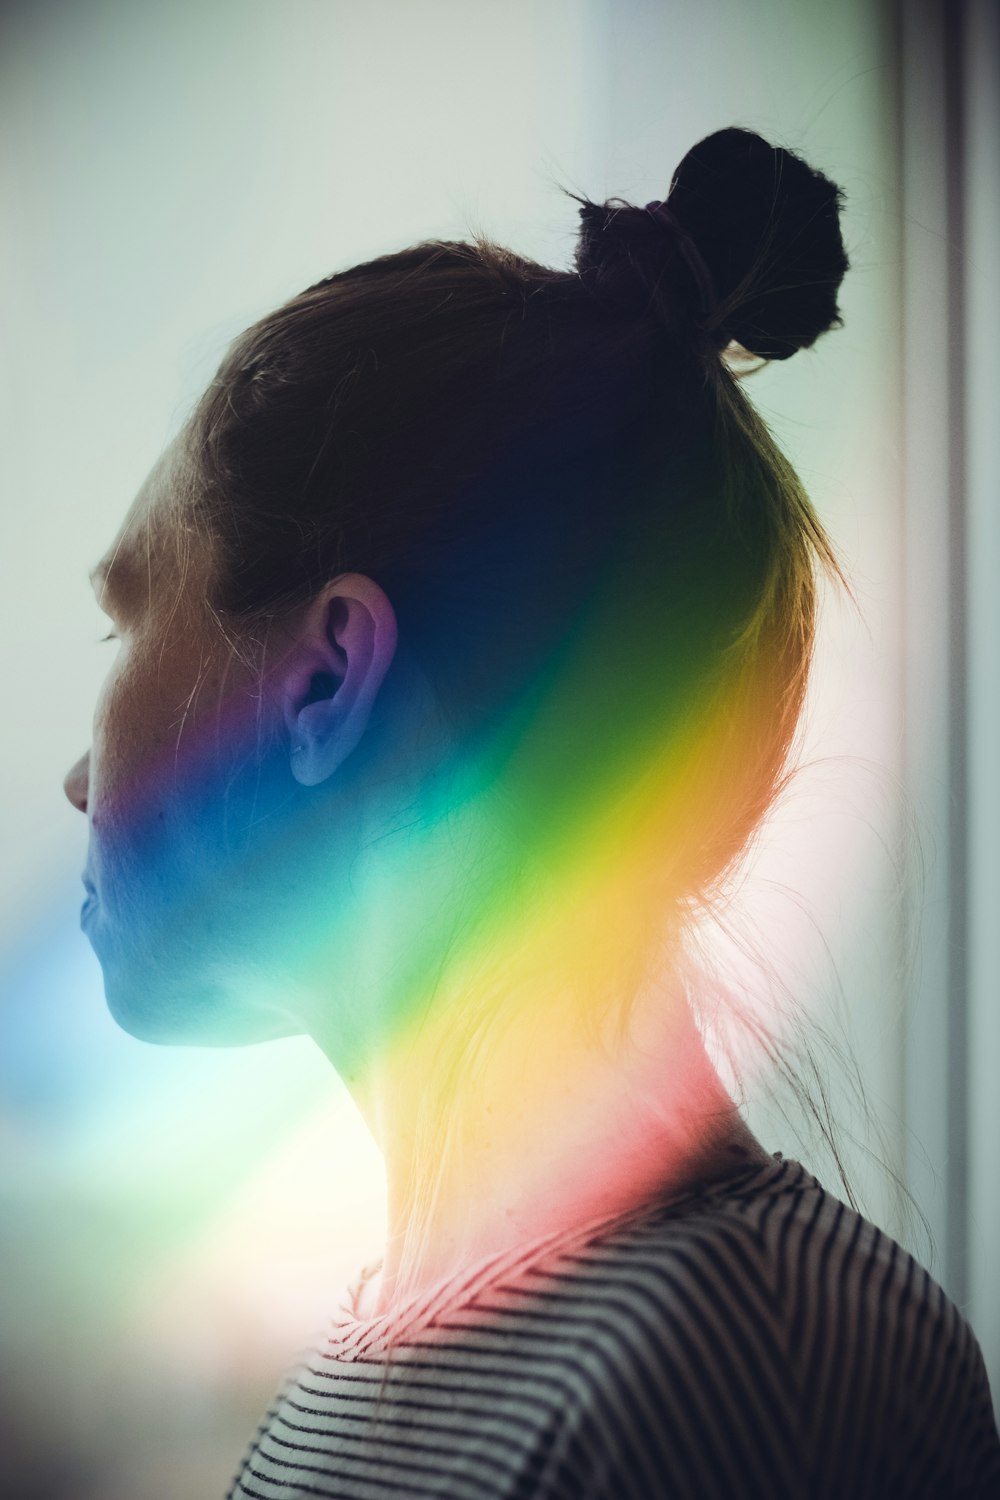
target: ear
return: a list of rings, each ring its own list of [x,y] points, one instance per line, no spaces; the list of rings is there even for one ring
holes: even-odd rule
[[[318,785],[334,773],[357,746],[367,727],[374,702],[395,652],[397,636],[395,615],[386,595],[374,581],[360,574],[344,574],[331,581],[312,601],[295,626],[292,647],[282,667],[280,689],[285,721],[291,736],[291,770],[296,780],[303,786]]]

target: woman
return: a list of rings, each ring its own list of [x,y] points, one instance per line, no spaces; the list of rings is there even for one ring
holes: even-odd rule
[[[154,1041],[243,1043],[300,1031],[315,1037],[354,1094],[385,1156],[390,1230],[382,1263],[268,1414],[231,1490],[239,1496],[587,1497],[997,1494],[1000,1454],[982,1358],[969,1326],[919,1265],[794,1163],[770,1156],[744,1125],[702,1045],[690,932],[719,896],[780,786],[805,690],[813,634],[816,565],[837,571],[822,525],[721,356],[730,345],[764,359],[788,357],[837,322],[836,293],[846,267],[835,186],[796,156],[734,128],[712,135],[684,157],[664,204],[583,204],[575,272],[548,270],[489,244],[425,243],[321,281],[237,340],[182,435],[157,465],[96,574],[101,601],[122,644],[96,713],[93,748],[66,778],[69,797],[91,820],[84,924],[102,964],[110,1009],[130,1032]]]

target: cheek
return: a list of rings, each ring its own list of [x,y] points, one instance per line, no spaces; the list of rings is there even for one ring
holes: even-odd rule
[[[205,1044],[253,1042],[288,1033],[289,1024],[284,1013],[287,979],[312,928],[303,931],[302,870],[294,819],[289,817],[288,776],[277,761],[220,766],[217,757],[181,754],[177,766],[161,767],[151,780],[141,777],[142,796],[128,795],[119,802],[108,844],[109,894],[99,929],[90,934],[104,970],[106,994],[113,1015],[126,1030],[148,1041]]]
[[[119,656],[104,680],[95,709],[91,747],[90,798],[98,820],[105,804],[118,800],[124,787],[138,773],[141,757],[140,731],[144,721],[143,709],[134,681],[126,667],[123,648],[119,648]]]
[[[241,925],[235,917],[268,899],[270,861],[261,847],[280,848],[292,781],[285,755],[262,730],[252,685],[235,679],[235,673],[164,661],[133,651],[122,655],[105,684],[95,717],[90,786],[91,870],[107,920],[115,923],[121,943],[160,953],[179,932],[189,947],[207,933],[218,944]]]
[[[137,829],[153,812],[155,821],[162,821],[163,806],[157,806],[164,791],[163,762],[164,723],[157,695],[147,690],[141,664],[123,647],[105,681],[95,711],[89,775],[89,803],[92,839],[104,856],[115,848],[121,853],[134,841]]]

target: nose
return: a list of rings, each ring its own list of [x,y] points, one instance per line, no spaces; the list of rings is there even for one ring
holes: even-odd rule
[[[85,814],[87,810],[89,771],[89,750],[76,762],[67,774],[63,782],[65,794],[72,805],[81,812]]]

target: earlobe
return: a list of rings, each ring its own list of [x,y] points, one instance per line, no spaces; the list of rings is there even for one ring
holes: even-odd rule
[[[397,632],[394,611],[382,589],[372,580],[361,574],[345,574],[332,581],[314,599],[299,622],[282,680],[284,715],[290,738],[290,770],[301,786],[316,786],[332,776],[359,744],[369,724],[372,708],[395,653]]]

